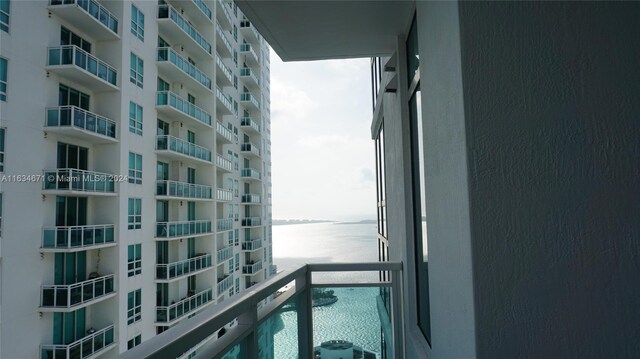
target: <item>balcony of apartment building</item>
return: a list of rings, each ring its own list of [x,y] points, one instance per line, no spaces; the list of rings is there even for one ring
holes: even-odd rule
[[[230,246],[229,247],[219,248],[216,253],[217,264],[219,265],[233,258],[233,248],[234,247]]]
[[[207,130],[212,128],[212,115],[205,110],[197,106],[193,103],[173,92],[169,91],[158,91],[156,99],[156,108],[160,114],[164,115],[174,120],[184,122],[190,126],[198,129]]]
[[[97,92],[108,91],[115,91],[119,90],[118,83],[118,73],[116,69],[87,50],[75,45],[48,46],[47,53],[46,70],[68,79],[85,87]]]
[[[244,105],[251,111],[260,112],[260,103],[258,99],[251,92],[246,89],[245,88],[245,92],[240,93],[240,103]]]
[[[112,247],[117,244],[115,236],[115,226],[112,224],[101,224],[97,225],[67,226],[56,226],[44,227],[42,230],[42,237],[40,251],[45,252],[66,253]]]
[[[205,236],[213,234],[212,225],[211,220],[176,220],[174,221],[168,221],[156,222],[156,231],[155,236],[156,240],[175,240],[187,238],[191,238]]]
[[[233,106],[232,102],[231,97],[226,94],[221,88],[216,86],[216,110],[217,114],[221,115],[231,115],[237,113]]]
[[[261,217],[255,216],[253,217],[248,217],[242,218],[241,222],[241,226],[244,227],[258,227],[262,226],[262,221]]]
[[[217,121],[216,124],[216,132],[218,143],[237,143],[238,141],[238,135],[233,133],[232,130],[224,126],[221,122]]]
[[[262,177],[260,172],[254,168],[246,167],[247,168],[242,168],[241,173],[241,178],[245,179],[246,180],[261,181]]]
[[[192,183],[169,180],[156,180],[156,198],[166,200],[178,200],[201,201],[209,201],[213,200],[213,189],[211,186]]]
[[[233,164],[231,160],[226,158],[222,155],[221,154],[217,154],[216,159],[216,164],[217,168],[225,172],[232,172],[233,170]]]
[[[44,193],[68,196],[116,196],[115,185],[118,176],[113,174],[99,172],[72,168],[59,168],[57,169],[47,169],[43,170],[43,185],[42,189]]]
[[[48,10],[52,13],[71,24],[94,39],[99,41],[108,40],[117,40],[120,38],[118,34],[119,29],[118,26],[119,23],[118,18],[99,2],[94,0],[49,0]]]
[[[229,291],[229,289],[233,287],[234,283],[234,278],[231,274],[226,274],[221,277],[217,277],[217,297],[220,297]]]
[[[47,107],[46,112],[44,130],[49,133],[59,134],[94,143],[114,143],[119,141],[116,137],[117,132],[116,121],[81,108],[77,106],[68,105],[66,106]]]
[[[258,32],[255,28],[250,21],[245,18],[240,22],[240,31],[244,39],[254,44],[259,45],[261,37]]]
[[[231,69],[225,64],[223,59],[221,55],[216,51],[215,57],[217,69],[216,74],[217,84],[224,86],[233,86],[233,75]]]
[[[191,22],[198,25],[211,25],[213,21],[213,11],[205,1],[201,0],[171,0],[168,2],[174,5],[180,12],[186,14]]]
[[[246,156],[250,156],[256,158],[260,158],[261,156],[261,151],[258,147],[258,146],[250,142],[246,142],[241,144],[240,153]]]
[[[223,0],[215,0],[216,6],[216,11],[218,23],[220,23],[223,29],[232,30],[233,24],[233,20],[229,11],[228,7],[224,4]]]
[[[231,202],[233,199],[233,194],[232,190],[225,189],[221,188],[217,188],[216,191],[216,201],[221,202]]]
[[[243,57],[242,58],[246,64],[248,64],[257,70],[259,67],[260,61],[259,57],[250,43],[242,43],[240,46],[240,53]]]
[[[68,344],[44,344],[40,346],[40,358],[43,359],[77,359],[83,359],[96,358],[117,346],[115,339],[114,325],[110,324],[105,326],[101,326],[96,330],[92,328],[87,331],[85,336],[78,339]]]
[[[255,71],[248,67],[245,67],[240,69],[240,77],[244,82],[245,86],[250,89],[256,91],[260,91],[260,80],[256,75]]]
[[[160,35],[171,44],[178,45],[194,57],[201,59],[210,59],[213,54],[212,46],[203,33],[205,33],[204,24],[211,24],[211,17],[203,11],[203,7],[210,11],[208,7],[200,1],[200,5],[195,1],[180,1],[179,4],[185,11],[178,10],[168,3],[162,4],[158,6],[158,18],[157,18]],[[202,28],[202,32],[193,24],[199,24]]]
[[[261,195],[257,194],[256,194],[244,193],[246,194],[242,194],[241,201],[241,203],[246,204],[254,204],[258,205],[262,203],[261,199]]]
[[[200,95],[206,96],[210,94],[213,90],[212,80],[201,70],[187,58],[171,47],[166,46],[157,48],[157,59],[158,73],[165,79],[173,83],[177,83],[184,84],[186,87]]]
[[[241,250],[244,252],[253,252],[258,250],[262,248],[262,239],[254,239],[252,240],[246,240],[241,243]]]
[[[260,134],[261,132],[261,127],[259,123],[251,117],[249,116],[245,116],[241,118],[240,125],[243,130],[248,133],[253,134]]]
[[[156,135],[156,153],[160,156],[173,160],[182,161],[186,160],[197,165],[212,164],[212,155],[209,149],[183,139],[170,135]]]
[[[220,218],[216,220],[216,232],[218,233],[227,232],[233,229],[233,218],[229,218],[225,219],[224,218]]]
[[[225,58],[229,58],[233,57],[233,48],[227,36],[228,31],[224,30],[220,23],[216,21],[216,48],[220,55]]]
[[[170,305],[168,298],[165,304],[156,306],[156,326],[170,326],[189,316],[198,312],[214,302],[213,289],[209,287],[205,287],[198,290],[194,290],[193,292],[188,292],[178,300],[171,300]]]
[[[39,309],[42,312],[70,312],[101,302],[110,298],[114,297],[116,293],[113,274],[103,275],[96,273],[91,273],[88,279],[69,284],[47,285],[42,285],[41,290],[41,303]]]
[[[263,264],[261,260],[256,260],[248,259],[242,267],[242,275],[248,276],[252,276],[257,274],[260,273],[263,269]]]
[[[199,274],[214,268],[211,254],[201,253],[196,253],[193,257],[164,264],[156,264],[156,282],[168,283],[185,278],[188,276]]]

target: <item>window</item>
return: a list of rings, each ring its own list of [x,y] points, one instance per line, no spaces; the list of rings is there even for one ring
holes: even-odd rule
[[[7,95],[7,71],[8,63],[7,59],[0,57],[0,101],[6,101]]]
[[[75,106],[85,110],[89,111],[90,101],[90,97],[89,95],[78,90],[67,86],[59,83],[59,93],[58,106]]]
[[[157,80],[157,90],[158,92],[165,91],[170,91],[170,87],[169,83],[158,77]]]
[[[141,320],[141,289],[139,289],[128,293],[128,310],[127,312],[128,324],[132,324],[136,322]]]
[[[141,335],[137,335],[137,336],[133,338],[128,341],[127,346],[128,350],[132,349],[133,348],[141,343]]]
[[[128,276],[130,277],[141,274],[141,244],[133,244],[128,246]]]
[[[9,25],[10,2],[9,0],[8,0],[0,0],[0,30],[4,31],[8,33]]]
[[[4,194],[0,193],[0,236],[1,238],[2,228],[2,211],[3,199],[3,195]]]
[[[128,198],[128,229],[141,229],[141,198]]]
[[[61,28],[60,45],[74,45],[80,48],[88,53],[91,53],[91,49],[92,47],[91,43],[81,37],[63,26]]]
[[[142,41],[144,41],[144,15],[136,6],[132,4],[131,7],[132,11],[131,20],[131,31],[133,35],[137,37]]]
[[[0,128],[0,172],[4,172],[4,161],[5,143],[5,130],[4,128]]]
[[[142,135],[143,127],[143,110],[142,106],[130,101],[129,122],[129,128],[130,132],[138,135]]]
[[[128,182],[135,184],[142,184],[142,155],[131,152],[129,152],[129,163]]]
[[[133,53],[130,53],[130,81],[134,84],[143,89],[143,66],[144,68],[143,60]]]

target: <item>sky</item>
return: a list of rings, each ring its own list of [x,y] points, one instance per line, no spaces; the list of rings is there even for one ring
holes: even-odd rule
[[[350,221],[376,218],[375,169],[374,145],[370,133],[372,114],[369,59],[334,60],[306,62],[282,62],[276,53],[271,50],[271,108],[272,172],[272,219],[320,219]]]

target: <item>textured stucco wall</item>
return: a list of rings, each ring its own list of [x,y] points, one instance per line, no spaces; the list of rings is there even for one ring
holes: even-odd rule
[[[471,219],[478,356],[484,358],[637,357],[640,350],[640,119],[640,3],[472,3],[460,3],[463,82],[470,179]]]

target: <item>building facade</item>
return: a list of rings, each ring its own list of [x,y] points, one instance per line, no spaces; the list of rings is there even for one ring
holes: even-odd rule
[[[271,195],[269,46],[233,2],[219,0],[121,1],[72,0],[24,1],[0,0],[0,230],[0,358],[113,357],[145,341],[214,304],[226,301],[275,273],[271,250]],[[212,333],[211,340],[216,340],[221,333]]]

